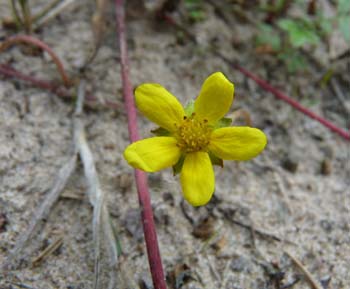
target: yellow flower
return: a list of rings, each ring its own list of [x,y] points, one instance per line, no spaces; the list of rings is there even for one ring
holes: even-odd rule
[[[234,85],[220,72],[216,72],[206,79],[196,100],[190,104],[184,109],[178,100],[161,85],[152,83],[141,84],[135,91],[136,105],[141,113],[161,127],[156,132],[162,136],[149,138],[132,143],[124,150],[124,156],[130,165],[147,172],[155,172],[173,166],[175,171],[182,172],[180,177],[184,198],[194,206],[205,205],[211,198],[215,188],[215,180],[213,164],[222,164],[222,159],[241,161],[248,160],[258,155],[264,148],[267,142],[265,134],[259,129],[248,127],[225,127],[225,115],[229,110],[233,101]]]

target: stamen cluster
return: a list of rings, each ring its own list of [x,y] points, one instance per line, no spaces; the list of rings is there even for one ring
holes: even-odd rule
[[[178,126],[177,135],[178,142],[177,145],[181,150],[187,153],[192,152],[202,151],[206,151],[207,147],[209,144],[210,136],[212,129],[209,127],[207,119],[198,119],[194,112],[190,117],[184,116],[182,123]]]

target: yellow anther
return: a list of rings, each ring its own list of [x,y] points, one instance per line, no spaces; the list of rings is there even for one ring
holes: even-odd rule
[[[190,117],[185,117],[181,124],[177,128],[177,137],[178,141],[177,146],[181,148],[185,152],[207,151],[206,150],[209,143],[210,136],[212,129],[208,125],[208,121],[204,119],[204,120],[197,119],[197,118],[194,112]]]

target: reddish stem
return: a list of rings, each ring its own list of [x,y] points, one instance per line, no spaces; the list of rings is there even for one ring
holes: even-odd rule
[[[61,61],[51,48],[46,44],[40,40],[31,36],[25,35],[17,35],[9,38],[4,41],[0,46],[0,53],[7,49],[9,47],[17,43],[23,43],[30,44],[34,46],[38,47],[47,52],[51,57],[56,65],[57,68],[61,76],[64,83],[66,87],[70,86],[71,83],[66,73],[62,63]]]
[[[155,289],[166,289],[166,285],[164,275],[158,244],[150,198],[146,174],[142,171],[135,169],[135,176],[140,206],[141,208],[141,215],[150,269],[152,275],[153,283]],[[129,64],[127,50],[127,46],[125,34],[125,21],[124,0],[115,0],[116,21],[116,25],[118,37],[118,42],[120,50],[121,75],[123,86],[123,93],[128,119],[128,128],[131,143],[139,139],[137,124],[137,115],[134,100],[132,87],[129,78]]]
[[[63,89],[60,89],[58,85],[41,79],[36,78],[32,76],[24,74],[16,70],[10,66],[4,64],[0,64],[0,73],[7,77],[11,77],[19,79],[24,81],[29,82],[33,85],[50,91],[56,94],[61,97],[67,98],[70,97],[67,91]]]
[[[311,118],[316,120],[328,128],[337,133],[341,136],[347,140],[350,140],[350,133],[347,131],[338,127],[329,121],[320,116],[303,106],[295,100],[289,97],[285,94],[268,83],[264,80],[258,77],[249,71],[240,66],[236,64],[231,63],[234,68],[238,69],[241,73],[255,81],[258,84],[264,89],[270,92],[280,99],[286,102],[295,108]]]
[[[0,74],[5,75],[3,76],[19,79],[30,83],[34,86],[47,90],[61,97],[66,99],[73,98],[73,96],[64,86],[60,86],[55,83],[44,80],[28,75],[22,73],[8,65],[4,64],[0,64]],[[86,104],[90,106],[94,106],[99,100],[93,95],[86,95]],[[106,100],[104,103],[107,106],[113,109],[117,110],[121,107],[115,102]]]

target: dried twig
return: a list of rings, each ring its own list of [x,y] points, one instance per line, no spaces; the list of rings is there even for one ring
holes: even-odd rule
[[[307,269],[302,263],[287,251],[285,251],[285,253],[293,262],[300,270],[305,276],[311,287],[311,288],[316,289],[322,289],[322,286],[318,284],[318,283]]]
[[[107,7],[109,3],[105,0],[96,0],[96,8],[94,13],[92,17],[92,25],[94,37],[94,46],[93,50],[91,54],[88,58],[86,62],[83,67],[87,66],[93,61],[96,56],[101,45],[106,31],[106,15]]]
[[[44,258],[51,254],[59,248],[63,243],[63,236],[61,236],[58,238],[43,251],[36,257],[32,260],[32,264],[33,266],[37,266]]]
[[[348,121],[349,120],[350,115],[350,105],[348,105],[347,98],[344,94],[336,78],[331,78],[330,83],[331,86],[337,98],[345,112],[348,117]]]
[[[17,288],[28,289],[36,289],[36,288],[29,286],[25,284],[21,283],[10,282],[10,284],[19,287]]]
[[[164,275],[158,244],[149,192],[146,174],[142,171],[137,169],[135,171],[135,176],[139,200],[141,211],[143,227],[147,250],[149,263],[154,287],[156,289],[165,289],[166,285]],[[128,119],[128,127],[130,139],[131,142],[136,142],[139,138],[137,124],[137,117],[132,88],[129,78],[129,65],[125,32],[125,21],[124,0],[115,0],[116,24],[120,51],[121,73],[123,88],[123,93]]]
[[[254,228],[252,226],[248,225],[236,220],[232,219],[230,221],[235,224],[248,230],[253,234],[251,235],[255,234],[266,239],[269,239],[280,242],[287,242],[276,236],[269,233],[264,232]]]
[[[0,44],[0,53],[2,52],[11,46],[18,43],[24,43],[28,44],[33,45],[40,48],[45,51],[50,55],[54,62],[61,76],[64,83],[67,87],[71,85],[71,81],[66,73],[62,63],[60,59],[59,58],[49,46],[42,41],[38,39],[31,36],[25,35],[17,35],[9,38]]]
[[[287,289],[291,288],[300,281],[300,278],[295,278],[294,280],[287,284],[283,285],[280,289]]]

